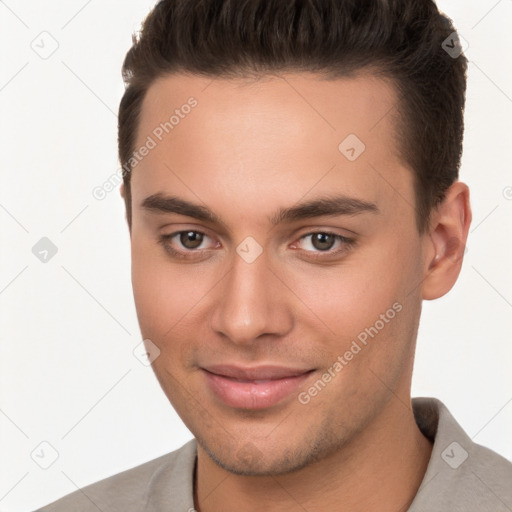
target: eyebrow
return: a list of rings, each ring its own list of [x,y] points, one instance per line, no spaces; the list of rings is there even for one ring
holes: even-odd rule
[[[327,196],[304,202],[289,207],[279,209],[276,213],[269,217],[269,222],[274,226],[283,223],[324,216],[356,215],[368,212],[376,214],[380,211],[375,203],[345,196]],[[193,203],[175,196],[167,196],[161,193],[156,193],[145,198],[141,204],[142,209],[155,213],[173,213],[224,226],[226,225],[214,212],[207,207]]]

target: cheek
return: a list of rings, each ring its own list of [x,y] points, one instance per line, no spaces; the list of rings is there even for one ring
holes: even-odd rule
[[[392,365],[407,358],[410,345],[414,338],[414,330],[419,314],[421,302],[414,291],[416,282],[421,281],[421,264],[417,247],[413,244],[407,248],[400,248],[399,240],[393,244],[388,238],[386,246],[383,239],[373,247],[356,254],[337,267],[325,268],[320,272],[313,267],[288,275],[296,295],[302,298],[309,311],[307,315],[311,320],[307,322],[313,330],[313,322],[323,330],[324,336],[316,329],[316,335],[330,354],[332,362],[349,351],[350,366],[369,365],[381,369],[387,364]],[[351,344],[354,340],[361,346],[360,351]],[[356,355],[350,355],[351,346]]]
[[[148,241],[132,237],[132,285],[137,315],[142,337],[148,338],[160,348],[161,356],[158,361],[159,365],[164,361],[174,366],[188,354],[194,341],[206,338],[207,333],[203,331],[206,325],[208,295],[214,292],[215,283],[220,279],[219,272],[212,272],[199,265],[179,264],[171,262],[164,249]]]
[[[164,298],[168,290],[168,285],[162,277],[162,273],[163,269],[160,261],[154,255],[154,251],[148,245],[139,241],[134,237],[132,240],[132,267],[131,274],[134,299],[140,326],[143,336],[152,339],[154,335],[163,329],[165,324],[173,319],[166,319],[167,314],[165,310],[165,306],[170,306]]]
[[[391,277],[389,267],[387,276],[381,275],[378,269],[358,263],[343,265],[320,272],[314,268],[299,272],[289,276],[295,294],[302,300],[306,307],[304,311],[306,315],[321,321],[325,329],[326,334],[346,338],[356,336],[360,330],[371,325],[397,301],[402,293],[403,286],[400,282],[400,276]]]
[[[134,236],[132,240],[132,282],[135,305],[142,333],[145,337],[160,339],[178,322],[193,305],[198,289],[189,287],[191,277],[186,275],[187,268],[179,270],[166,259],[165,251],[154,243],[141,239]]]

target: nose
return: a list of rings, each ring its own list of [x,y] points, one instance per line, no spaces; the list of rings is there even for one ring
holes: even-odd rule
[[[272,335],[279,337],[284,335],[292,329],[293,324],[292,309],[289,305],[286,295],[289,291],[276,276],[276,271],[271,268],[264,253],[251,263],[247,262],[237,254],[234,254],[232,267],[217,289],[217,296],[210,322],[211,328],[218,334],[223,334],[233,343],[240,345],[249,344],[261,337]]]

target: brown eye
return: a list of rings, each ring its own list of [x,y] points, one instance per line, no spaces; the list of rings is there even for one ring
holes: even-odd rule
[[[193,231],[185,231],[180,234],[179,240],[182,246],[188,249],[195,249],[200,246],[203,240],[204,234]]]
[[[332,248],[336,240],[336,236],[328,233],[314,233],[311,238],[311,242],[314,247],[319,250],[322,251],[328,250]]]

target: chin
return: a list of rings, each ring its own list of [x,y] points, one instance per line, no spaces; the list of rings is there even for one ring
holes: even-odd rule
[[[216,446],[212,449],[210,445],[202,439],[196,437],[198,443],[211,459],[221,468],[233,474],[245,476],[277,476],[295,472],[321,459],[329,453],[331,448],[326,446],[312,445],[305,440],[303,449],[296,447],[287,447],[277,450],[275,446],[269,443],[261,449],[251,442],[240,441],[240,447],[232,446]]]

